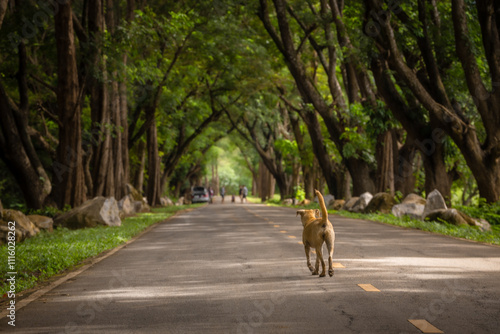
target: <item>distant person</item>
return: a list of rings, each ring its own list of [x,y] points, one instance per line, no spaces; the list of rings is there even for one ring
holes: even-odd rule
[[[235,196],[236,195],[232,194],[231,202],[234,203],[235,203]]]
[[[245,202],[247,202],[248,189],[247,188],[244,184],[243,186],[242,193],[242,203]]]
[[[225,187],[223,185],[220,189],[221,200],[221,204],[225,203],[224,202],[225,191]]]
[[[243,185],[240,185],[239,190],[239,194],[240,202],[243,203]]]
[[[214,190],[213,190],[211,186],[209,189],[209,203],[213,203]]]

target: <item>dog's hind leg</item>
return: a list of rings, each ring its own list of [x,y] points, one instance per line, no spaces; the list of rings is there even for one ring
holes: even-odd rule
[[[309,245],[305,245],[305,250],[307,262],[307,265],[310,271],[313,272],[314,270],[314,269],[311,264],[310,259],[310,247]]]
[[[329,275],[331,278],[334,274],[333,266],[332,262],[332,258],[334,250],[334,247],[333,240],[329,239],[329,241],[327,238],[326,243],[326,244],[328,251],[329,259],[328,257],[329,265]]]
[[[323,259],[322,252],[322,246],[316,248],[316,264],[315,273],[318,274],[319,270],[319,262],[321,262],[322,267],[322,271],[319,277],[324,277],[325,275],[325,263]]]

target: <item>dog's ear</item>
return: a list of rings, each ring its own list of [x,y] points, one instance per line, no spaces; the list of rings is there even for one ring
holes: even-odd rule
[[[305,213],[305,210],[299,210],[296,212],[296,216],[298,216],[300,214],[302,218]]]

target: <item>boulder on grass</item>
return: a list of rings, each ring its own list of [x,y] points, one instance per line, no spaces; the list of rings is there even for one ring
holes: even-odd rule
[[[337,199],[339,200],[335,200],[332,202],[329,203],[331,204],[327,207],[330,209],[335,210],[340,210],[345,205],[346,201],[342,199]]]
[[[136,201],[143,201],[143,197],[139,191],[130,184],[126,184],[126,187],[128,195],[131,195],[131,200]]]
[[[350,210],[351,212],[360,213],[366,208],[373,197],[372,193],[366,192],[361,195],[360,196],[358,200]]]
[[[293,205],[293,199],[289,198],[285,199],[282,202],[282,204],[289,206]]]
[[[121,214],[125,215],[129,215],[135,213],[135,209],[133,199],[131,195],[127,195],[117,202],[118,208]],[[142,204],[140,201],[137,202],[141,204],[139,207],[139,213],[142,206]]]
[[[21,242],[27,238],[32,237],[39,233],[40,231],[22,212],[15,210],[8,209],[0,210],[0,226],[5,226],[2,229],[2,234],[0,243],[4,243],[8,235],[8,231],[10,231],[8,223],[11,222],[15,222],[15,226],[16,242]]]
[[[359,197],[353,197],[346,201],[342,208],[342,210],[351,211],[353,207],[357,202],[359,199]]]
[[[44,230],[48,232],[53,232],[53,224],[54,222],[52,218],[50,217],[39,215],[28,215],[27,218],[40,230]]]
[[[425,205],[417,203],[400,203],[402,204],[397,204],[392,207],[391,211],[394,216],[399,217],[408,216],[411,218],[421,220],[422,218],[423,212],[424,214]]]
[[[94,198],[71,210],[55,218],[53,223],[57,226],[67,227],[71,229],[76,229],[90,227],[95,227],[99,225],[110,226],[121,226],[121,221],[117,201],[112,197],[107,198],[99,196]]]
[[[469,224],[460,213],[457,209],[437,209],[426,214],[425,219],[427,221],[446,222],[456,226],[465,225],[469,225]]]
[[[309,205],[311,202],[310,200],[306,199],[303,200],[298,203],[298,205],[305,206]]]
[[[333,202],[335,199],[335,197],[331,194],[327,194],[323,196],[324,201],[326,206],[328,207],[332,201]],[[315,195],[314,202],[319,203],[318,201],[318,197],[316,196]]]
[[[129,197],[130,195],[130,200],[134,208],[135,212],[150,212],[150,206],[148,205],[147,198],[142,196],[141,193],[130,184],[127,184],[126,186]],[[135,203],[137,201],[142,203],[142,204],[141,208],[138,208]]]
[[[409,203],[413,203],[420,204],[425,206],[427,201],[422,197],[416,194],[412,193],[410,193],[405,197],[401,203],[405,203],[403,204]]]
[[[424,218],[431,212],[437,210],[447,210],[448,208],[443,197],[440,192],[436,189],[435,189],[427,196],[427,200],[425,206],[423,217]]]
[[[174,205],[174,204],[170,198],[166,197],[161,197],[160,200],[160,204],[165,207]]]
[[[396,202],[395,197],[387,193],[376,193],[362,212],[367,213],[375,213],[373,212],[389,213]]]
[[[184,205],[184,196],[181,196],[175,204],[175,206],[179,206]]]
[[[491,227],[489,223],[483,219],[475,219],[460,211],[455,209],[440,209],[432,211],[425,216],[425,220],[440,222],[444,221],[451,224],[459,226],[462,225],[477,226],[483,231],[490,231]]]
[[[476,219],[475,221],[476,225],[474,226],[478,226],[481,231],[491,231],[491,226],[489,222],[484,219],[480,218],[482,219]]]

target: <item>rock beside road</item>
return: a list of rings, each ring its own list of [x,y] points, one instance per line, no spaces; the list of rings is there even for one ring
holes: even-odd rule
[[[328,208],[334,210],[341,210],[345,204],[346,202],[346,201],[342,199],[337,199],[339,200],[335,200],[329,204]]]
[[[174,205],[173,201],[170,198],[166,197],[161,197],[160,200],[160,204],[165,207],[172,206]]]
[[[412,203],[423,205],[425,206],[427,201],[427,200],[417,194],[411,193],[405,197],[401,203],[407,204]]]
[[[402,204],[397,204],[392,207],[391,212],[394,216],[399,217],[408,216],[413,219],[416,219],[421,220],[425,207],[425,205],[417,203],[400,203]]]
[[[359,199],[359,197],[351,197],[350,199],[346,201],[342,208],[342,210],[351,211],[353,207],[357,202]]]
[[[331,194],[327,194],[323,196],[324,201],[326,206],[328,207],[335,199],[335,197]],[[318,197],[316,195],[314,198],[314,202],[319,203],[318,201]]]
[[[467,225],[472,226],[478,226],[481,230],[490,232],[491,228],[490,224],[483,219],[479,220],[475,219],[460,211],[456,209],[439,209],[430,212],[425,216],[425,220],[435,221],[440,222],[447,222],[447,223],[459,226],[463,226]]]
[[[71,229],[74,229],[90,227],[95,227],[99,225],[110,226],[120,226],[121,222],[119,210],[116,200],[112,197],[107,198],[103,197],[97,197],[61,215],[57,216],[54,220],[54,224],[57,226],[67,227]]]
[[[8,232],[12,230],[9,229],[9,222],[15,222],[15,230],[16,242],[21,242],[27,238],[32,237],[39,233],[40,229],[35,226],[22,212],[15,210],[9,209],[5,209],[0,211],[0,244],[5,243],[7,240]]]
[[[50,217],[39,215],[28,215],[27,217],[38,229],[47,231],[48,232],[53,232],[53,226],[54,222],[52,218]]]
[[[436,189],[435,188],[427,197],[427,198],[423,215],[422,214],[422,219],[423,219],[431,212],[437,210],[447,210],[448,208],[443,197],[440,192]]]
[[[371,200],[372,200],[373,196],[371,193],[367,192],[366,192],[359,196],[359,198],[354,205],[349,211],[357,213],[361,213],[368,205]]]
[[[397,203],[394,197],[388,193],[376,193],[362,212],[367,213],[375,213],[373,212],[387,213],[391,212],[392,207]]]

